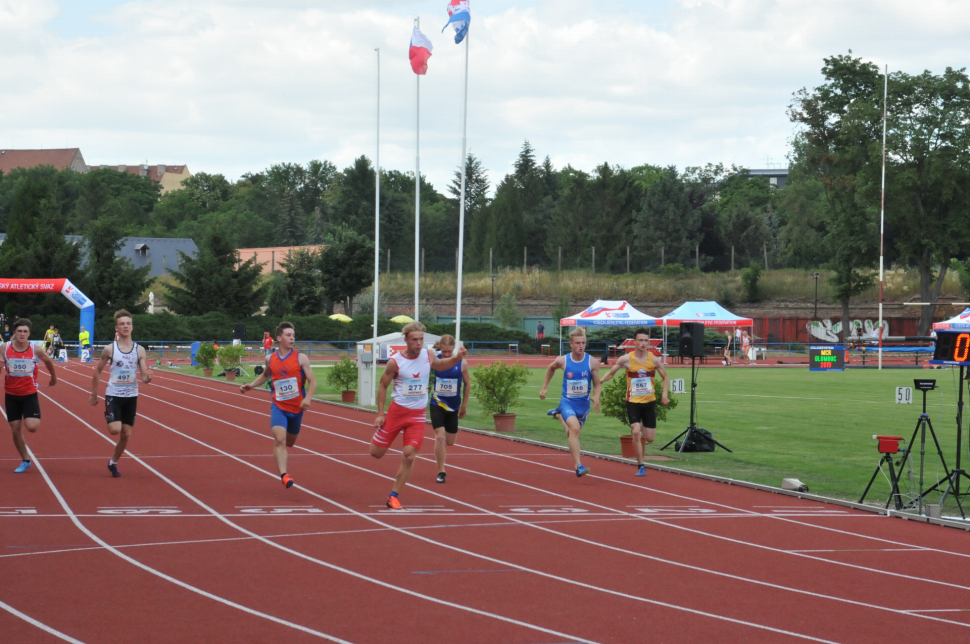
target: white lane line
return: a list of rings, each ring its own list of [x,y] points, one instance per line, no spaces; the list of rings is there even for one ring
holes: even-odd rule
[[[0,600],[0,608],[29,623],[37,628],[46,632],[60,639],[73,644],[84,644],[84,642],[55,629],[35,619],[5,603]]]
[[[196,587],[148,566],[120,551],[103,540],[88,529],[75,515],[58,489],[48,475],[45,468],[28,447],[28,453],[64,510],[71,519],[75,526],[101,547],[138,568],[167,581],[199,595],[249,614],[319,637],[323,639],[341,644],[352,644],[347,641],[271,615],[250,608]],[[86,423],[48,396],[42,393],[49,400],[86,425]]]
[[[848,599],[840,598],[751,579],[676,562],[669,561],[662,558],[649,556],[642,553],[632,553],[628,550],[585,539],[519,520],[510,516],[502,516],[506,520],[515,522],[573,540],[626,554],[630,554],[654,561],[727,578],[814,597],[896,613],[894,609]],[[575,581],[532,570],[515,564],[458,548],[413,534],[407,535],[427,541],[431,544],[478,557],[494,563],[515,567],[569,583],[585,585]],[[263,434],[221,419],[151,396],[146,396],[152,399],[215,421],[220,422],[265,439],[269,438]],[[322,453],[316,452],[305,447],[297,445],[296,448],[316,454],[324,458],[386,479],[390,479],[371,470],[336,459]],[[411,486],[435,496],[471,507],[478,507],[417,486]],[[732,621],[738,621],[726,617],[673,605],[677,609],[706,615],[710,617]],[[174,432],[198,443],[206,445],[215,451],[222,451],[213,446],[154,421],[158,424]],[[343,508],[344,506],[304,487],[300,487],[303,491]],[[240,462],[269,476],[276,476],[240,459]],[[671,605],[644,598],[636,598],[642,601],[667,606]],[[616,591],[590,586],[604,592],[625,595]],[[614,510],[610,511],[625,517],[635,518],[635,516]],[[913,615],[937,621],[952,623],[944,619]],[[747,623],[759,628],[772,629],[764,625]],[[477,508],[491,516],[501,516],[495,513]],[[792,633],[793,636],[811,638],[800,634]],[[952,622],[961,625],[965,625],[958,622]]]
[[[204,510],[227,525],[265,544],[300,558],[379,586],[421,599],[547,634],[590,644],[598,643],[511,618],[440,599],[388,583],[310,556],[277,543],[232,522],[183,488],[136,456],[129,455],[135,461]],[[76,524],[95,541],[126,560],[149,571],[154,570],[111,547],[85,528],[79,521],[75,520]],[[62,405],[43,393],[48,399],[109,443],[113,441]],[[199,440],[168,427],[162,423],[140,413],[141,417],[215,451],[220,451]],[[224,602],[231,603],[157,571],[153,572],[187,588]],[[65,510],[74,518],[73,514],[42,468],[41,469]],[[338,639],[298,625],[293,625],[301,630],[322,636],[332,641],[345,642]],[[364,518],[375,523],[404,534],[410,534],[403,530],[369,517]],[[271,473],[240,459],[233,459],[273,478],[278,478]],[[231,604],[254,614],[264,615],[233,603]],[[432,539],[417,537],[430,543],[435,543]],[[82,390],[82,388],[65,381],[65,383]],[[343,508],[350,512],[355,512],[349,508]],[[336,503],[328,500],[332,504],[343,507]],[[274,618],[281,623],[291,624]],[[229,453],[223,455],[233,458]]]

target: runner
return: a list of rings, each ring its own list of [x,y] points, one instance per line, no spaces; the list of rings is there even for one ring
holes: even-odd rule
[[[42,361],[50,373],[49,386],[55,386],[57,382],[54,365],[49,356],[34,346],[29,340],[31,325],[29,319],[17,319],[13,326],[13,337],[11,341],[0,345],[0,368],[6,368],[4,387],[6,416],[13,436],[14,444],[20,454],[22,462],[14,471],[21,474],[30,467],[31,463],[22,430],[24,428],[33,433],[39,429],[41,422],[37,383],[38,363]]]
[[[436,482],[442,484],[446,482],[445,462],[446,456],[446,447],[454,444],[457,437],[459,419],[465,417],[470,390],[470,378],[467,363],[461,360],[458,364],[446,370],[435,370],[435,382],[430,407],[430,417],[435,436],[434,452],[438,470]],[[435,347],[439,352],[437,358],[448,359],[452,357],[456,342],[452,335],[443,335]]]
[[[585,328],[578,327],[569,334],[571,354],[557,357],[547,368],[544,382],[538,397],[544,401],[550,380],[557,369],[563,369],[565,373],[562,388],[562,397],[558,408],[549,411],[548,414],[560,420],[567,434],[569,450],[573,458],[577,477],[583,477],[591,471],[580,463],[581,450],[579,440],[579,434],[590,412],[590,399],[596,412],[600,411],[599,402],[601,383],[599,377],[599,359],[585,353],[586,341]]]
[[[295,445],[300,431],[304,412],[310,407],[316,384],[314,375],[307,356],[295,350],[295,330],[292,323],[283,320],[275,330],[280,349],[265,357],[266,368],[253,382],[240,386],[240,391],[244,394],[271,379],[273,392],[270,419],[271,431],[275,440],[274,455],[283,485],[287,488],[294,486],[294,481],[287,473],[287,462],[288,448]]]
[[[140,373],[142,382],[147,384],[151,382],[152,372],[146,361],[146,350],[132,340],[133,323],[131,314],[123,309],[115,312],[114,317],[116,325],[116,340],[103,349],[100,361],[95,368],[92,380],[92,391],[89,401],[92,406],[98,405],[98,390],[101,380],[101,374],[105,366],[109,365],[109,379],[105,394],[105,418],[109,433],[113,436],[118,436],[118,442],[107,467],[114,478],[122,477],[117,464],[126,449],[136,417],[139,388],[138,377]]]
[[[52,345],[53,338],[55,331],[54,325],[51,325],[45,334],[44,339],[44,343],[45,353],[50,354],[50,350]]]
[[[751,348],[751,338],[746,330],[742,330],[742,336],[741,340],[742,354],[743,358],[746,364],[751,364],[750,350]]]
[[[601,382],[606,383],[622,368],[626,370],[627,387],[626,396],[627,415],[630,424],[637,465],[636,476],[645,476],[645,467],[643,463],[643,445],[641,436],[645,436],[647,443],[653,443],[656,431],[656,398],[654,388],[654,376],[657,371],[663,380],[663,389],[661,402],[664,406],[668,405],[669,381],[664,367],[656,362],[654,355],[649,346],[649,331],[645,328],[639,328],[634,332],[635,350],[620,357]]]
[[[407,346],[406,350],[391,357],[381,378],[377,393],[377,416],[373,422],[377,430],[372,439],[370,454],[377,459],[382,458],[398,434],[403,433],[402,461],[396,476],[394,485],[386,503],[390,509],[403,509],[398,497],[413,472],[414,460],[424,440],[425,410],[428,405],[428,389],[430,370],[445,372],[458,364],[467,353],[463,346],[451,357],[446,359],[438,359],[431,349],[423,349],[425,326],[419,322],[411,322],[402,329]],[[384,410],[387,389],[393,382],[392,401],[385,416]]]
[[[86,330],[84,326],[81,326],[79,336],[79,349],[78,353],[79,357],[83,355],[84,350],[88,350],[90,354],[90,333]]]
[[[722,364],[726,366],[731,366],[732,362],[730,354],[730,349],[732,341],[733,335],[730,329],[725,329],[724,333],[725,337],[725,345],[723,351],[724,360],[722,360]]]

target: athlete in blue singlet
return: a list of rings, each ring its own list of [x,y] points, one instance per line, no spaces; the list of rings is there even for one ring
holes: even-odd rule
[[[581,450],[579,440],[579,434],[590,412],[591,403],[595,411],[599,412],[600,383],[599,376],[600,360],[585,353],[586,340],[585,331],[582,327],[578,327],[570,333],[571,354],[556,358],[547,369],[544,383],[539,394],[540,399],[545,399],[549,384],[556,369],[564,369],[564,374],[560,404],[558,408],[550,411],[549,415],[559,418],[567,434],[569,450],[573,458],[577,477],[585,476],[591,470],[581,464]]]
[[[445,462],[447,446],[453,445],[456,441],[458,429],[458,420],[466,415],[470,386],[469,372],[466,360],[462,360],[456,365],[443,371],[435,370],[435,382],[429,411],[433,429],[435,433],[435,445],[434,450],[438,471],[436,482],[442,484],[446,482]],[[434,347],[439,350],[438,358],[443,359],[451,358],[455,349],[456,339],[450,335],[444,335]]]

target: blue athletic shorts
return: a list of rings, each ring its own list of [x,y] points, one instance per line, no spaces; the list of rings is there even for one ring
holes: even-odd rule
[[[591,405],[589,400],[570,400],[566,398],[562,398],[558,408],[563,421],[575,416],[578,420],[582,429],[590,412]]]
[[[299,434],[303,416],[303,411],[296,413],[283,411],[274,404],[271,404],[271,427],[281,427],[285,428],[287,433],[295,435]]]

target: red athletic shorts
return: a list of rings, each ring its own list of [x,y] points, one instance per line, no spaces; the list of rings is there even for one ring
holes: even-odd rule
[[[378,429],[372,440],[373,444],[379,447],[388,448],[400,432],[404,431],[403,445],[412,445],[419,451],[424,439],[425,422],[425,409],[411,409],[392,402],[386,414],[383,426]]]

